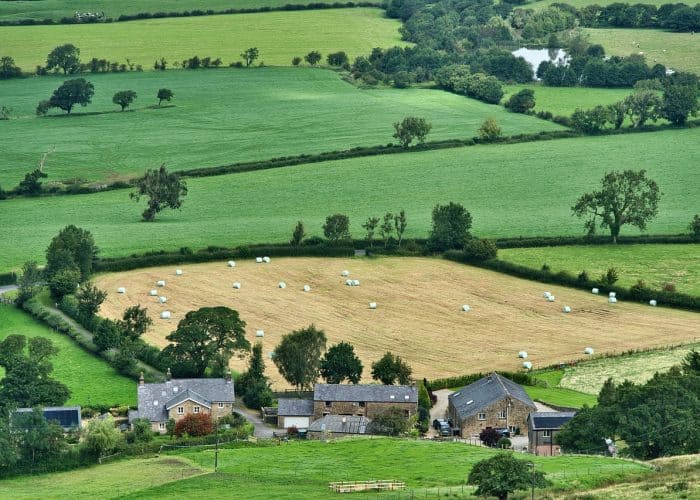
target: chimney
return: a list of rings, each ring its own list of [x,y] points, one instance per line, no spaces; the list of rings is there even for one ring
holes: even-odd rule
[[[140,374],[139,380],[139,384],[140,386],[145,384],[144,375],[142,371]]]
[[[170,381],[172,377],[171,371],[169,366],[166,373],[166,381]]]
[[[226,379],[227,383],[231,383],[232,381],[232,373],[230,369],[230,367],[227,372]]]

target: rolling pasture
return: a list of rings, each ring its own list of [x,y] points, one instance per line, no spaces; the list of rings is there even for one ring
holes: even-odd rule
[[[571,246],[536,248],[506,249],[499,251],[499,259],[538,269],[545,263],[550,266],[552,272],[567,271],[576,275],[585,269],[593,280],[613,266],[618,272],[620,285],[628,287],[643,279],[649,287],[660,289],[665,282],[674,284],[678,292],[694,295],[700,295],[700,244],[645,244],[643,245],[617,245]]]
[[[608,105],[619,101],[631,94],[632,89],[620,89],[569,87],[549,87],[537,84],[504,85],[505,94],[501,102],[506,102],[512,94],[526,88],[533,90],[536,104],[533,111],[549,111],[555,116],[570,116],[577,108],[589,109],[599,105]]]
[[[202,248],[210,245],[225,246],[288,241],[297,221],[304,221],[308,235],[320,235],[326,215],[344,212],[351,218],[351,232],[360,239],[365,231],[360,227],[368,217],[405,209],[408,221],[406,238],[427,236],[431,225],[431,212],[436,203],[462,202],[474,218],[472,233],[481,237],[576,235],[584,233],[583,222],[571,215],[570,207],[579,195],[596,187],[607,170],[644,167],[663,191],[658,217],[647,227],[651,234],[677,234],[685,231],[696,210],[694,203],[700,196],[699,150],[687,146],[700,140],[700,128],[652,133],[570,139],[508,145],[490,145],[362,158],[189,180],[189,193],[180,212],[162,212],[154,223],[141,222],[140,215],[146,205],[129,200],[127,189],[90,195],[16,199],[1,201],[4,229],[13,237],[0,240],[0,272],[19,268],[28,258],[43,261],[45,248],[62,227],[74,223],[92,232],[103,256],[120,256],[161,249]],[[622,234],[638,234],[636,228],[624,227]]]
[[[582,31],[589,36],[589,42],[603,45],[608,55],[625,56],[642,52],[646,58],[647,63],[651,65],[660,63],[677,71],[689,71],[697,74],[700,73],[700,37],[690,33],[678,33],[649,29],[591,29],[587,28]]]
[[[175,276],[174,267],[151,268],[98,276],[95,285],[110,293],[99,314],[116,319],[126,307],[139,303],[147,307],[155,323],[144,339],[160,348],[168,344],[165,338],[188,311],[207,306],[225,305],[238,311],[247,324],[247,338],[255,342],[255,330],[264,329],[264,353],[272,352],[284,334],[313,324],[327,332],[329,346],[342,340],[352,343],[365,366],[364,381],[370,381],[370,364],[390,350],[408,361],[416,378],[436,378],[497,369],[516,370],[522,365],[516,354],[525,349],[536,368],[583,357],[584,347],[593,346],[600,353],[692,341],[700,329],[699,314],[628,303],[608,304],[605,297],[561,287],[552,287],[438,259],[426,258],[327,259],[317,258],[276,258],[269,264],[256,264],[253,259],[238,262],[235,268],[227,268],[225,262],[181,266],[185,275]],[[166,279],[166,287],[159,291],[169,299],[165,305],[147,294],[159,279]],[[287,386],[268,359],[267,370],[276,388]],[[347,287],[340,271],[347,269],[361,286]],[[553,304],[541,298],[546,288],[558,298]],[[232,365],[237,371],[245,370],[246,360],[235,359]],[[161,310],[171,311],[172,320],[159,319]],[[567,315],[561,311],[566,304],[574,310]],[[126,287],[126,294],[116,294],[117,287]],[[465,314],[461,305],[468,304],[473,309]],[[241,282],[241,290],[232,289],[233,282]],[[378,302],[377,310],[369,309],[369,302]],[[277,287],[281,280],[288,285],[284,290]],[[301,289],[306,283],[312,287],[309,293]]]
[[[0,340],[5,339],[8,335],[17,334],[29,337],[41,336],[50,339],[59,350],[53,362],[54,369],[53,376],[68,386],[72,397],[68,400],[67,405],[132,405],[136,403],[136,383],[120,375],[107,363],[82,349],[68,337],[54,332],[43,324],[36,321],[27,314],[13,307],[0,304]]]
[[[342,81],[334,71],[304,68],[228,69],[86,75],[96,88],[92,104],[74,109],[70,117],[58,109],[45,118],[35,117],[37,101],[48,98],[65,77],[46,77],[0,82],[3,97],[0,103],[11,103],[16,120],[0,121],[0,132],[3,138],[3,153],[0,158],[0,184],[5,188],[16,185],[26,172],[34,166],[49,147],[56,148],[45,164],[49,182],[77,178],[95,181],[136,176],[165,162],[171,170],[228,164],[236,162],[392,143],[393,123],[409,115],[423,116],[433,124],[429,140],[474,137],[482,121],[490,115],[496,118],[506,134],[563,129],[558,125],[532,117],[508,112],[501,107],[438,90],[420,89],[361,89]],[[134,90],[138,96],[130,111],[122,112],[112,101],[113,93],[126,89]],[[174,91],[173,107],[157,108],[156,90],[165,87]]]
[[[37,26],[0,27],[0,43],[3,55],[12,55],[17,65],[28,70],[45,63],[47,54],[56,46],[70,42],[81,49],[81,60],[88,61],[93,57],[125,62],[126,58],[148,70],[152,70],[154,61],[163,57],[170,63],[195,56],[221,57],[225,65],[240,60],[239,53],[250,47],[257,47],[261,53],[258,62],[266,65],[291,66],[292,57],[302,56],[315,49],[325,55],[332,52],[345,51],[352,60],[356,56],[369,54],[373,47],[388,47],[407,44],[400,41],[399,21],[383,17],[383,10],[370,8],[354,8],[307,11],[279,12],[143,20],[123,23]]]
[[[236,0],[235,4],[228,0],[209,0],[204,4],[198,0],[121,0],[117,3],[105,0],[15,0],[0,2],[0,20],[34,19],[39,20],[49,19],[58,20],[65,17],[72,18],[75,12],[103,12],[105,18],[117,18],[121,15],[132,15],[144,12],[152,13],[161,12],[180,12],[198,10],[209,10],[220,11],[233,8],[238,9],[249,9],[267,7],[279,7],[289,4],[310,4],[313,0]]]

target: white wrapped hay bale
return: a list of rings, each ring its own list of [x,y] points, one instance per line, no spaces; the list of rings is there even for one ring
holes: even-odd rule
[[[183,271],[180,269],[176,269],[175,274],[176,276],[180,276],[183,275]]]
[[[547,299],[552,295],[551,292],[547,291],[546,290],[543,294],[543,296],[546,300]]]
[[[127,292],[126,291],[125,287],[119,287],[117,290],[117,291],[119,294],[123,294]]]
[[[566,313],[570,313],[571,311],[571,307],[569,306],[564,306],[563,308],[563,312]]]
[[[256,337],[262,338],[263,336],[264,338],[264,330],[256,330]]]
[[[281,289],[285,289],[286,287],[286,283],[282,281],[278,283],[278,287]]]
[[[275,353],[276,352],[272,351],[268,353],[269,360],[270,359],[274,359]]]
[[[616,296],[616,292],[611,292],[613,291],[609,292],[609,297],[615,298]]]
[[[167,302],[167,297],[163,296],[160,296],[159,299],[159,303],[163,304]]]
[[[555,301],[555,297],[554,295],[550,295],[547,297],[547,301],[549,302],[553,302]]]
[[[171,312],[169,311],[162,311],[160,315],[160,318],[163,319],[170,319],[171,317]]]
[[[522,363],[523,368],[527,370],[531,370],[532,368],[532,364],[530,361],[526,361]]]
[[[591,347],[587,347],[584,349],[584,353],[588,355],[593,355],[594,353],[594,349]]]
[[[353,280],[349,279],[348,278],[345,282],[346,285],[348,286],[352,286],[353,284]]]
[[[653,299],[649,301],[649,305],[655,307],[657,306],[657,301],[654,299]]]
[[[377,303],[375,302],[370,302],[369,304],[369,308],[372,309],[376,309],[377,307]]]
[[[612,304],[618,303],[617,302],[617,301],[616,297],[609,297],[608,302]]]
[[[360,286],[360,281],[358,280],[352,280],[352,286]]]
[[[303,287],[303,291],[305,292],[309,292],[311,289],[312,288],[308,285],[304,285]]]
[[[151,291],[150,289],[149,295],[152,296],[156,296],[158,295],[158,291],[156,289],[152,289]]]
[[[166,284],[165,280],[158,280],[160,281],[156,281],[158,282],[156,283],[158,287],[164,287]]]
[[[347,270],[343,270],[341,273],[342,276],[345,277],[349,276],[350,274],[351,273]]]
[[[227,264],[228,267],[232,268],[236,266],[236,265],[235,261],[231,260],[229,260]]]
[[[463,306],[462,304],[462,311],[467,312],[469,312],[471,309],[469,305],[464,304]]]
[[[519,358],[526,359],[528,357],[528,353],[525,351],[519,351],[518,356]]]
[[[597,288],[592,288],[592,293],[595,294],[599,294],[599,289]]]
[[[241,288],[241,284],[240,282],[237,282],[233,283],[233,288],[235,289],[239,289]]]
[[[257,262],[255,263],[262,263],[263,261],[262,257],[256,257],[255,261]]]
[[[264,256],[262,260],[263,260],[264,263],[270,263],[271,260],[270,257],[266,256]]]

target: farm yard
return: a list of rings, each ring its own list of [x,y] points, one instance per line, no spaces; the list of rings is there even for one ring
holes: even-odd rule
[[[176,277],[172,268],[155,268],[98,276],[95,284],[110,293],[99,314],[112,318],[119,317],[124,309],[137,303],[147,307],[155,323],[144,339],[160,348],[168,344],[165,338],[188,311],[206,306],[225,305],[238,311],[247,324],[248,339],[254,342],[256,330],[263,330],[264,353],[272,352],[283,334],[313,324],[327,332],[329,345],[343,340],[352,343],[366,367],[390,350],[409,362],[417,378],[435,378],[496,369],[517,370],[522,363],[517,356],[518,350],[526,350],[535,368],[583,357],[584,348],[592,345],[599,354],[692,341],[700,330],[700,318],[697,314],[634,304],[607,304],[607,298],[560,287],[545,287],[557,297],[555,303],[542,299],[543,285],[437,259],[423,258],[330,259],[302,258],[276,258],[269,264],[257,264],[251,260],[237,262],[236,268],[227,268],[224,262],[183,266],[184,275]],[[168,298],[163,305],[147,294],[159,279],[166,279],[166,287],[159,292]],[[351,278],[360,280],[360,287],[347,287],[340,272],[345,269],[350,270]],[[268,360],[268,370],[277,388],[284,383]],[[161,310],[170,310],[173,319],[161,320],[159,316]],[[246,360],[234,360],[234,368],[239,371],[245,368]],[[461,310],[462,304],[469,304],[472,310],[466,313]],[[116,294],[117,287],[126,287],[126,294]],[[568,304],[573,310],[568,315],[561,311]],[[377,310],[368,309],[369,302],[377,302]],[[304,284],[311,285],[311,292],[301,291]],[[234,282],[241,282],[240,290],[231,288]],[[287,284],[285,289],[276,288],[281,280]],[[657,335],[660,330],[664,331],[663,340]],[[369,381],[367,368],[363,376]]]
[[[284,12],[274,12],[196,17],[155,19],[123,23],[45,26],[0,27],[3,54],[11,54],[18,66],[29,69],[46,62],[46,56],[52,49],[68,40],[81,49],[81,58],[87,61],[94,57],[123,62],[128,58],[132,62],[143,66],[144,70],[152,70],[154,61],[163,57],[171,64],[194,56],[222,58],[225,65],[240,60],[239,53],[250,47],[257,47],[260,52],[259,62],[274,66],[291,66],[293,57],[306,55],[309,51],[318,50],[325,54],[344,50],[351,59],[369,53],[373,47],[387,47],[406,44],[400,40],[398,29],[400,25],[398,21],[385,18],[381,9],[363,8]]]
[[[69,118],[61,112],[48,118],[37,118],[34,111],[40,98],[48,97],[66,78],[50,77],[7,81],[3,83],[4,95],[11,100],[15,119],[0,123],[6,150],[0,159],[0,185],[7,187],[17,184],[29,166],[35,164],[50,145],[56,149],[47,160],[48,181],[79,179],[102,181],[134,177],[164,162],[170,170],[223,165],[238,162],[387,144],[392,141],[393,123],[412,113],[419,113],[433,123],[430,140],[461,139],[475,136],[482,121],[488,117],[496,117],[506,133],[513,134],[564,129],[559,125],[529,116],[507,112],[504,108],[442,91],[423,89],[360,89],[341,80],[335,71],[301,68],[257,68],[253,70],[225,69],[205,71],[174,71],[91,75],[87,77],[95,86],[95,95],[91,106],[75,109]],[[111,100],[114,93],[123,88],[133,89],[139,96],[127,112],[121,113]],[[175,95],[170,106],[157,109],[156,91],[163,87],[172,89]],[[211,125],[216,123],[217,133],[211,134]]]
[[[61,228],[76,221],[92,232],[104,258],[162,249],[173,250],[186,246],[195,249],[212,245],[225,246],[288,241],[295,223],[302,219],[310,235],[320,235],[324,216],[338,212],[349,215],[352,233],[360,239],[364,233],[360,225],[369,217],[405,208],[408,219],[406,238],[425,237],[430,229],[430,213],[435,205],[449,199],[464,203],[474,218],[472,233],[480,237],[560,235],[583,235],[583,223],[571,215],[571,206],[579,195],[597,184],[609,167],[607,159],[617,154],[617,168],[645,168],[663,189],[658,216],[648,226],[651,234],[672,234],[685,231],[694,212],[693,201],[700,197],[700,172],[696,167],[699,151],[686,146],[700,139],[700,128],[621,136],[593,137],[521,144],[480,146],[342,160],[216,177],[188,180],[189,193],[181,211],[165,213],[153,223],[145,224],[139,220],[143,206],[130,201],[125,189],[90,195],[16,199],[2,201],[3,223],[14,239],[0,241],[0,272],[19,268],[29,257],[43,262],[46,245]],[[639,234],[634,228],[625,228],[622,234]]]

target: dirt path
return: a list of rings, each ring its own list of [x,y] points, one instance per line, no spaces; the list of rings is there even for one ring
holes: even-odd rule
[[[438,432],[432,427],[432,422],[436,419],[446,419],[448,404],[448,396],[454,392],[448,389],[443,389],[432,392],[437,396],[437,401],[430,410],[430,419],[431,425],[428,432],[428,437],[434,437],[438,436]]]

